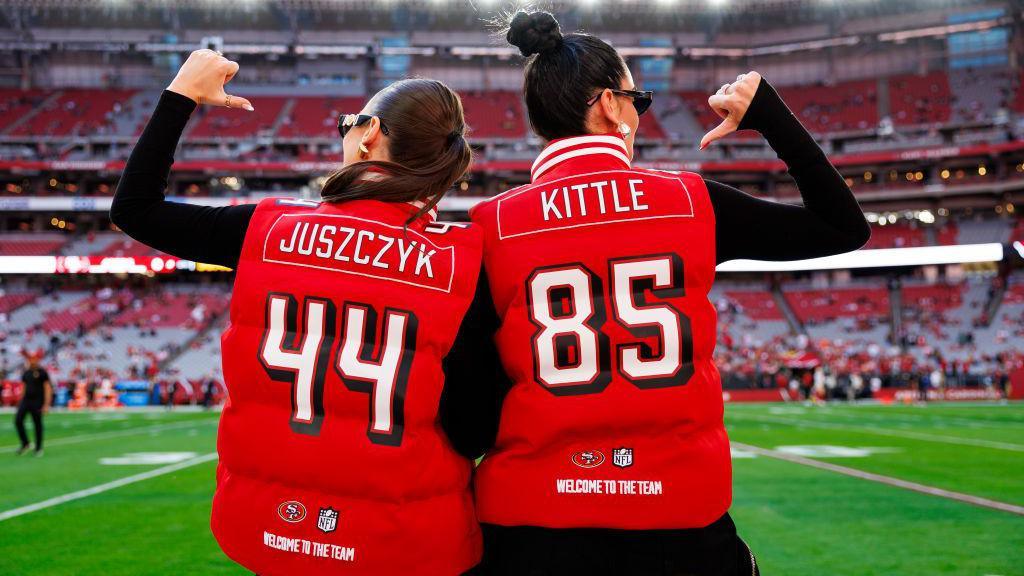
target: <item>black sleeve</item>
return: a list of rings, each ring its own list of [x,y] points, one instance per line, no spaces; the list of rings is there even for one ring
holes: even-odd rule
[[[853,251],[864,245],[870,237],[870,228],[851,190],[817,144],[767,81],[763,79],[739,128],[756,130],[762,134],[783,162],[796,182],[803,201],[803,206],[789,205],[756,198],[730,186],[713,181],[706,181],[716,218],[717,263],[739,258],[780,261],[819,257]]]
[[[475,296],[464,318],[453,346],[443,361],[445,384],[441,397],[439,411],[441,424],[453,446],[460,454],[471,459],[477,458],[493,445],[497,434],[501,400],[512,384],[505,373],[494,340],[500,321],[493,304],[488,282],[482,269]]]
[[[133,238],[152,247],[180,258],[236,268],[248,224],[256,207],[252,204],[222,207],[199,206],[167,201],[164,197],[169,172],[174,160],[174,151],[196,103],[187,97],[164,90],[153,114],[129,158],[116,190],[110,212],[111,221]]]

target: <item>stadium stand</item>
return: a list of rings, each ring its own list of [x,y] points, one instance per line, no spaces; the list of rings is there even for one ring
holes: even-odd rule
[[[38,233],[5,233],[0,242],[0,255],[15,256],[48,255],[56,253],[65,244],[67,237],[60,234]]]
[[[280,96],[263,96],[258,99],[259,106],[252,112],[221,107],[203,107],[197,112],[198,120],[194,120],[193,126],[187,133],[187,137],[195,139],[220,138],[248,138],[269,135],[273,132],[288,99]]]
[[[5,133],[11,125],[23,119],[30,113],[42,104],[48,95],[46,91],[38,89],[26,90],[2,88],[0,92],[0,134]]]
[[[733,305],[748,317],[754,320],[779,321],[784,320],[783,315],[772,298],[770,292],[765,291],[726,290],[723,295]]]
[[[133,256],[137,257],[154,255],[160,253],[150,247],[122,235],[121,238],[114,241],[104,247],[93,252],[90,254],[100,254],[101,252],[105,255],[118,256]]]
[[[991,119],[1001,110],[1006,110],[1011,103],[1015,79],[1011,71],[1000,68],[968,68],[951,71],[949,77],[953,111],[952,120],[959,122],[983,122]]]
[[[72,373],[102,371],[114,377],[139,377],[159,370],[162,362],[175,358],[196,337],[207,332],[215,319],[222,318],[228,303],[227,287],[223,285],[207,286],[185,285],[139,291],[126,289],[114,290],[108,287],[92,291],[59,290],[46,294],[26,290],[0,297],[0,351],[7,362],[15,362],[20,350],[43,350],[55,374],[69,378]],[[190,378],[209,376],[211,371],[205,367],[199,371],[178,361],[178,367],[186,367]]]
[[[997,243],[1005,243],[1009,241],[1012,230],[1012,221],[1004,219],[963,218],[956,223],[958,233],[956,243],[960,244]]]
[[[715,112],[708,107],[707,102],[709,94],[703,91],[693,91],[689,92],[683,92],[678,95],[686,105],[700,127],[705,130],[709,129],[719,123],[721,119]]]
[[[0,294],[0,314],[7,315],[21,307],[32,302],[36,299],[37,295],[32,293],[15,293],[13,294]]]
[[[890,113],[894,123],[900,125],[938,124],[948,122],[951,115],[951,104],[952,98],[947,74],[941,71],[919,76],[900,76],[889,79]]]
[[[935,235],[935,245],[954,245],[958,243],[959,233],[958,226],[955,221],[947,221],[940,225],[934,229]]]
[[[126,309],[111,319],[111,325],[119,327],[132,326],[152,328],[164,328],[173,327],[196,328],[203,325],[210,315],[218,315],[223,312],[227,302],[220,295],[208,294],[158,293],[138,297],[134,300],[131,307]]]
[[[135,91],[125,90],[100,90],[83,88],[65,90],[56,98],[51,98],[28,119],[9,131],[9,135],[22,136],[28,135],[43,136],[87,135],[111,131],[113,113],[120,110],[120,106],[133,95]]]
[[[484,92],[470,92],[460,93],[463,102],[466,121],[469,127],[469,134],[472,139],[493,138],[522,138],[526,133],[526,128],[524,120],[525,114],[519,95],[513,92],[502,91]]]
[[[1011,241],[1020,241],[1024,242],[1024,217],[1017,220],[1016,224],[1011,233]]]
[[[345,113],[358,113],[364,105],[363,98],[335,98],[310,96],[295,98],[289,111],[283,119],[277,135],[283,138],[292,138],[313,137],[330,138],[338,136],[337,127],[338,115]]]
[[[63,255],[74,256],[84,256],[108,253],[114,255],[118,249],[123,247],[128,241],[123,234],[117,233],[88,233],[79,236],[62,247],[61,252]]]
[[[811,132],[824,133],[871,130],[875,128],[879,121],[877,93],[877,80],[867,80],[844,82],[829,86],[799,86],[782,88],[780,93],[793,111]]]
[[[640,117],[637,135],[637,139],[656,140],[663,140],[667,139],[667,135],[665,131],[662,127],[655,113],[649,113]]]
[[[205,377],[215,377],[220,374],[221,360],[220,334],[226,327],[226,323],[216,326],[206,334],[194,342],[179,356],[171,362],[167,369],[170,374],[189,380],[194,380]]]
[[[872,226],[872,233],[871,238],[865,248],[873,249],[882,248],[897,248],[923,246],[928,245],[927,237],[922,229],[911,224],[901,222],[882,226]]]
[[[1012,107],[1015,112],[1024,112],[1024,90],[1022,90],[1020,86],[1024,86],[1024,71],[1020,71],[1017,78],[1015,95],[1014,95]]]
[[[807,324],[822,324],[842,318],[850,318],[860,321],[881,320],[889,315],[889,293],[884,287],[875,286],[826,289],[788,289],[784,291],[785,298],[800,322]]]

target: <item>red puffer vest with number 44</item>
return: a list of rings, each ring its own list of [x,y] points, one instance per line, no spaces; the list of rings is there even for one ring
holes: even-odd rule
[[[261,576],[305,574],[403,575],[408,574],[455,575],[478,563],[482,546],[470,490],[471,462],[457,454],[440,428],[437,411],[444,382],[442,364],[474,294],[483,243],[477,226],[436,223],[427,215],[404,227],[417,208],[412,205],[363,200],[334,204],[269,198],[258,205],[249,225],[235,279],[229,326],[222,338],[223,370],[230,398],[221,417],[218,441],[220,461],[211,525],[225,554]]]
[[[705,527],[727,512],[731,499],[730,445],[723,425],[723,400],[719,373],[711,360],[716,338],[716,311],[707,298],[715,275],[715,218],[706,187],[700,175],[632,169],[620,135],[594,135],[551,141],[534,164],[532,184],[508,191],[475,207],[470,217],[484,229],[484,261],[493,297],[502,325],[496,337],[502,360],[513,384],[504,401],[497,443],[479,466],[475,483],[480,522],[558,528],[671,529]]]

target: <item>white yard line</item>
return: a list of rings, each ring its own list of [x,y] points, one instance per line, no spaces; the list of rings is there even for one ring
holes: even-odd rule
[[[970,504],[1020,515],[1024,515],[1024,506],[1020,506],[925,485],[843,466],[746,444],[731,442],[732,447],[763,456],[833,472],[857,478],[906,489],[929,495],[941,497]]]
[[[90,441],[154,432],[192,427],[200,424],[217,423],[217,419],[211,418],[209,419],[196,419],[179,422],[118,430],[77,435],[49,440],[44,439],[44,448],[73,444]],[[0,451],[16,449],[19,445],[0,446]],[[44,431],[47,426],[44,422]],[[30,439],[33,434],[29,433]]]
[[[95,486],[6,511],[0,513],[0,522],[72,501],[81,499],[128,485],[171,473],[216,459],[218,454],[214,452],[162,467]]]
[[[222,406],[215,406],[209,409],[201,406],[185,405],[176,406],[173,410],[168,410],[166,406],[148,405],[146,406],[128,406],[113,408],[88,408],[76,410],[70,410],[65,407],[54,407],[50,414],[59,414],[69,416],[90,416],[100,414],[160,414],[169,415],[177,413],[221,412]],[[0,414],[12,414],[16,413],[16,407],[0,407]]]
[[[890,414],[874,412],[852,412],[836,410],[830,410],[826,412],[818,412],[811,409],[798,416],[810,416],[820,419],[836,417],[862,421],[866,419],[882,422],[890,421],[901,422],[932,427],[957,426],[998,429],[1012,432],[1024,427],[1024,421],[997,421],[945,416],[926,413],[928,408],[922,408],[922,412],[916,414],[909,412],[894,412]]]
[[[779,423],[791,426],[804,426],[853,431],[868,434],[926,441],[940,443],[973,446],[1020,452],[1024,452],[1024,445],[997,441],[930,434],[918,432],[861,427],[820,421],[749,414],[733,412],[729,417],[767,422]]]

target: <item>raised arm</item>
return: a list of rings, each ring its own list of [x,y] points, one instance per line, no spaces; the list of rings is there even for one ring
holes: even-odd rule
[[[130,156],[117,188],[110,212],[111,220],[128,235],[145,244],[181,258],[233,267],[237,264],[248,223],[256,205],[218,207],[200,206],[167,201],[164,196],[169,172],[174,160],[174,152],[191,114],[201,101],[252,110],[248,100],[225,95],[223,87],[239,68],[236,64],[209,50],[193,52],[171,85],[163,93],[152,116]]]
[[[789,205],[755,198],[732,187],[713,181],[706,181],[716,217],[717,262],[745,258],[765,260],[791,260],[818,257],[853,251],[863,246],[870,238],[870,229],[852,191],[821,149],[768,82],[753,72],[742,76],[732,85],[722,87],[708,102],[723,118],[723,123],[704,136],[701,147],[737,129],[752,129],[760,132],[783,162],[796,182],[803,201],[803,206]]]

